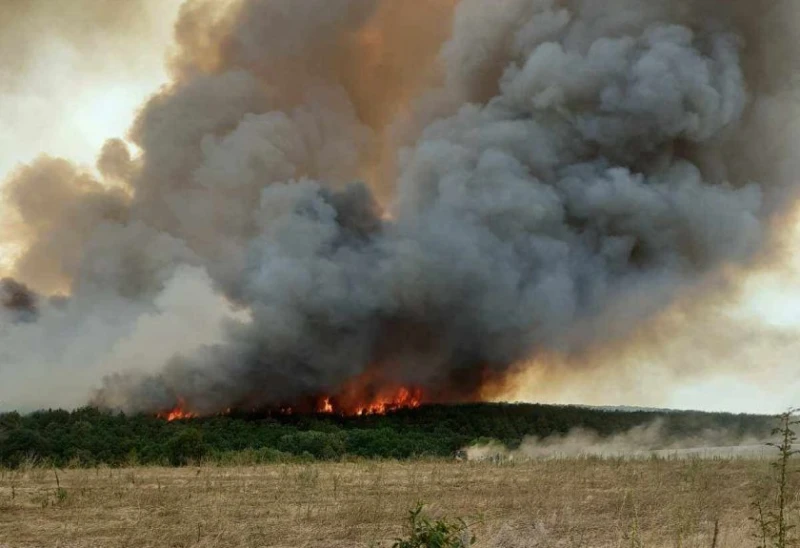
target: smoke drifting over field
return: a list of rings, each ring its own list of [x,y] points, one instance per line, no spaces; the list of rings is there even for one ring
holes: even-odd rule
[[[700,431],[693,435],[678,435],[670,433],[663,420],[657,420],[611,436],[603,436],[589,429],[576,428],[563,435],[555,435],[542,438],[530,436],[523,439],[518,447],[510,448],[496,441],[473,445],[461,450],[467,459],[473,461],[492,461],[586,457],[619,458],[649,458],[655,456],[667,458],[719,458],[754,457],[758,458],[773,457],[771,448],[765,446],[763,439],[723,429],[711,429]]]
[[[386,0],[243,0],[227,2],[186,1],[176,27],[177,47],[168,60],[175,80],[144,104],[128,137],[142,152],[133,155],[122,140],[109,140],[98,160],[99,177],[66,161],[44,157],[15,171],[5,188],[5,204],[14,214],[12,239],[23,249],[12,274],[39,292],[69,296],[40,308],[38,325],[21,325],[0,315],[0,385],[11,388],[33,368],[54,379],[75,374],[93,383],[73,387],[64,395],[103,382],[92,401],[128,411],[162,411],[181,401],[195,413],[211,413],[234,407],[282,406],[344,391],[369,397],[387,386],[419,386],[430,401],[467,400],[485,397],[530,359],[551,354],[581,359],[625,344],[690,295],[698,307],[734,290],[740,272],[774,259],[796,194],[793,159],[781,149],[794,127],[787,119],[797,59],[792,44],[796,18],[790,3],[755,6],[751,0],[606,0],[428,0],[417,2]],[[191,316],[229,320],[205,341],[171,341],[173,358],[118,367],[119,341],[138,340],[141,317],[158,313],[165,291],[179,291],[185,277],[207,279],[209,287],[196,286],[198,301],[216,304]]]

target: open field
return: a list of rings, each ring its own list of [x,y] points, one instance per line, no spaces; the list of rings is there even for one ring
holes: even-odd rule
[[[768,463],[757,460],[619,460],[575,459],[501,464],[440,461],[285,464],[254,467],[112,468],[58,470],[60,492],[53,469],[32,468],[0,472],[0,547],[257,547],[324,547],[385,546],[403,531],[405,514],[418,501],[425,501],[432,515],[464,516],[473,523],[480,547],[711,547],[715,521],[719,521],[718,547],[754,547],[749,520],[754,489],[768,472]]]

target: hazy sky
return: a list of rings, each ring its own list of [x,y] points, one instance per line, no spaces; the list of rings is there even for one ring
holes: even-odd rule
[[[99,6],[109,6],[109,19],[117,19],[116,26],[74,28],[74,21],[64,15],[82,10],[53,13],[52,3],[39,0],[12,1],[4,4],[5,16],[0,17],[0,26],[7,17],[19,31],[17,36],[0,39],[0,50],[9,69],[0,69],[0,151],[0,173],[6,173],[18,163],[29,161],[41,153],[62,156],[92,165],[100,147],[108,137],[124,136],[138,106],[167,79],[163,60],[181,0],[132,0],[121,15],[119,2],[78,0],[86,9],[97,10]],[[18,57],[16,67],[9,58]],[[60,29],[70,24],[70,32]]]
[[[68,3],[71,9],[54,9],[53,3],[46,0],[7,0],[0,15],[0,55],[5,61],[0,73],[0,181],[4,180],[12,170],[42,154],[66,158],[89,167],[93,166],[102,144],[110,137],[124,137],[142,102],[168,80],[163,58],[172,39],[173,26],[182,0],[133,0],[122,3],[106,0],[79,0]],[[0,274],[14,252],[0,241]]]

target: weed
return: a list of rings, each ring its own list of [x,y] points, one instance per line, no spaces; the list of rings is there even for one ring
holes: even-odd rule
[[[800,422],[796,417],[798,409],[790,409],[778,416],[779,423],[772,433],[779,436],[779,442],[766,444],[777,449],[778,457],[771,465],[775,473],[773,481],[776,501],[774,509],[769,509],[768,503],[764,501],[764,495],[759,496],[751,506],[756,511],[756,516],[750,519],[757,525],[757,530],[754,536],[758,543],[758,548],[786,548],[797,545],[791,534],[795,527],[788,522],[790,495],[790,469],[789,464],[791,457],[800,452],[794,449],[797,439],[797,435],[794,429]]]
[[[296,480],[299,488],[314,488],[317,486],[319,478],[319,470],[311,466],[305,466],[299,470],[296,475]]]
[[[60,487],[58,488],[57,488],[55,492],[56,502],[59,503],[63,503],[67,500],[68,496],[68,493],[66,489]]]
[[[55,476],[56,484],[55,497],[56,503],[60,504],[66,501],[68,497],[67,489],[61,487],[59,478],[57,470],[54,467],[53,470]]]
[[[446,518],[431,520],[423,515],[423,504],[419,503],[416,507],[409,511],[408,520],[410,528],[409,536],[404,539],[397,539],[391,548],[465,548],[471,546],[477,539],[469,532],[469,527],[463,519],[450,520]]]

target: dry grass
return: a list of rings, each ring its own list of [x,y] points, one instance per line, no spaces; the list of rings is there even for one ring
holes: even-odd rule
[[[404,516],[417,500],[428,503],[430,513],[467,517],[469,521],[481,520],[474,529],[481,547],[711,547],[715,520],[720,524],[719,548],[752,546],[749,504],[755,484],[767,473],[767,463],[756,461],[636,461],[563,460],[508,464],[440,462],[374,462],[222,468],[214,467],[59,470],[62,495],[58,495],[54,470],[34,469],[0,472],[0,547],[58,546],[63,547],[345,547],[383,545],[402,532]]]

